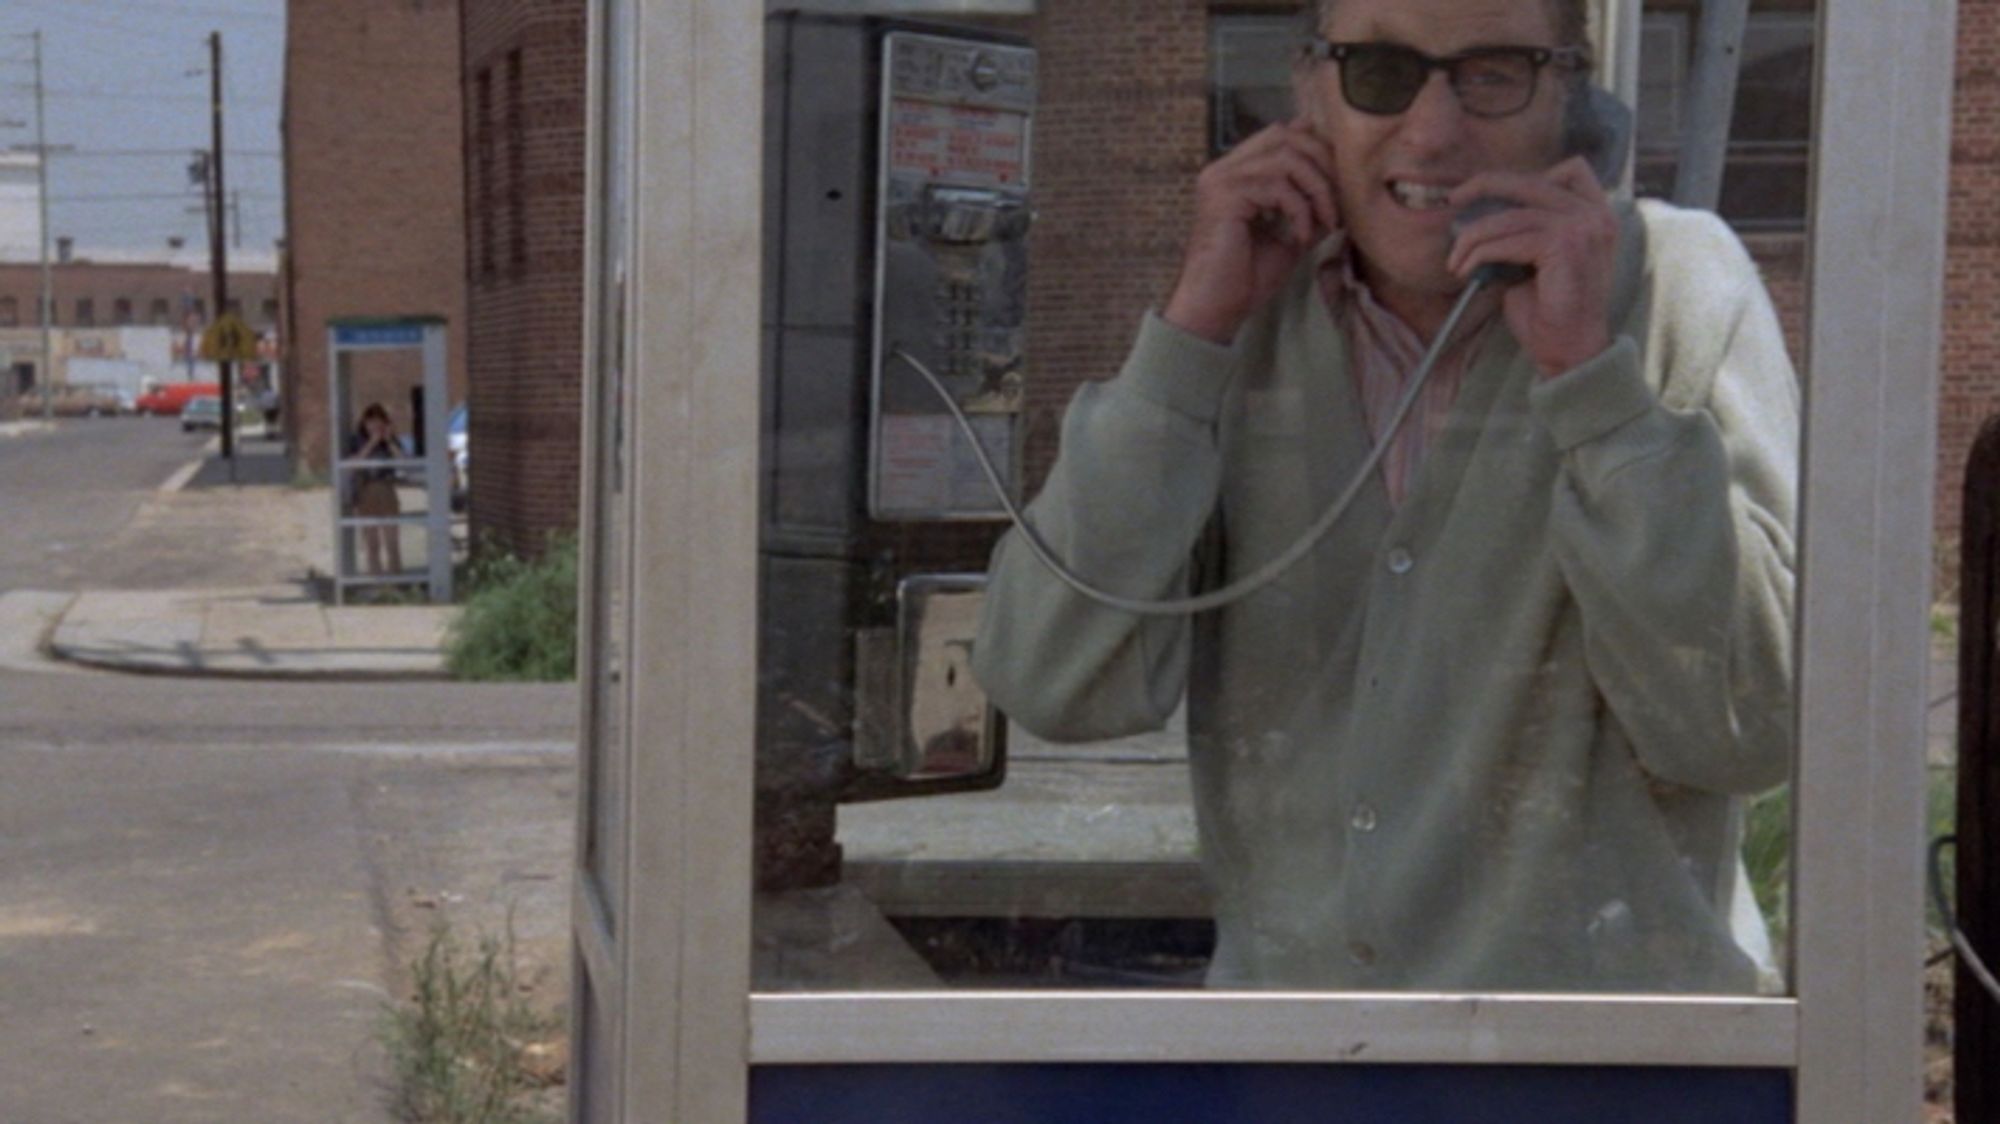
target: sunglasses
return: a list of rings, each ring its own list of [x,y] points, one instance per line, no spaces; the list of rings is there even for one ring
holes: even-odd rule
[[[1435,70],[1443,70],[1462,107],[1469,115],[1485,118],[1505,117],[1521,112],[1533,101],[1540,72],[1552,64],[1566,71],[1584,71],[1589,65],[1587,53],[1579,48],[1550,48],[1523,46],[1497,46],[1477,48],[1444,57],[1434,57],[1402,45],[1381,42],[1339,43],[1316,37],[1306,48],[1309,58],[1338,62],[1343,97],[1354,110],[1374,115],[1395,115],[1407,110]]]

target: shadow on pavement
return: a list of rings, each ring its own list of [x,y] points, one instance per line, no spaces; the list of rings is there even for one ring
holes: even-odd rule
[[[196,474],[184,486],[191,489],[236,485],[283,485],[291,483],[294,474],[285,446],[281,441],[251,438],[237,442],[234,475],[232,479],[230,464],[218,453],[209,454]]]

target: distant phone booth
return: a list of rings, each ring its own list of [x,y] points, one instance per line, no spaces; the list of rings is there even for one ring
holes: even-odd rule
[[[374,594],[417,589],[432,603],[448,603],[452,597],[452,524],[449,451],[447,447],[446,326],[438,318],[355,318],[329,322],[329,408],[334,560],[330,581],[335,605]],[[390,419],[384,440],[371,444],[362,414],[377,407]]]
[[[916,544],[990,541],[998,527],[972,449],[992,446],[1004,489],[1022,466],[1014,376],[1033,388],[1037,356],[1016,346],[1008,280],[1054,208],[1118,208],[1128,200],[1056,192],[1032,139],[1076,112],[1149,121],[1117,72],[1164,56],[1054,72],[1044,39],[1055,6],[1022,0],[820,3],[794,15],[744,0],[594,0],[590,36],[580,754],[573,932],[571,1120],[718,1124],[1252,1122],[1878,1124],[1920,1112],[1923,731],[1933,455],[1941,293],[1953,10],[1839,0],[1819,4],[1817,120],[1799,521],[1795,734],[1785,868],[1772,885],[1788,904],[1769,986],[1742,994],[1239,990],[1201,985],[1212,943],[1178,726],[1151,740],[1054,745],[1000,732],[965,683],[967,553]],[[1635,101],[1640,4],[1593,3],[1600,83]],[[949,419],[898,350],[939,374],[968,418]],[[1385,828],[1365,803],[1338,826],[1364,836]],[[1114,278],[1119,264],[1071,252],[1072,268]],[[1592,923],[1611,933],[1632,920],[1610,901]],[[1161,160],[1158,175],[1191,177],[1198,168]]]

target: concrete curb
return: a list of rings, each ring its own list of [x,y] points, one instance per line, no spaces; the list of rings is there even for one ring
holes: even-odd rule
[[[443,636],[455,609],[429,607],[329,608],[285,588],[151,592],[84,592],[69,603],[49,634],[48,649],[53,658],[97,669],[137,674],[260,680],[430,680],[447,678],[442,650]]]
[[[406,669],[386,666],[339,666],[346,653],[289,652],[290,660],[255,664],[232,663],[211,657],[189,659],[144,653],[73,647],[57,643],[51,645],[51,657],[69,664],[116,673],[170,677],[280,681],[358,682],[450,681],[451,675],[440,667],[414,665]]]

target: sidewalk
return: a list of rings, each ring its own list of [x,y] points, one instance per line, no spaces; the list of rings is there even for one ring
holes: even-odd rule
[[[234,559],[259,563],[232,571],[233,582],[213,588],[87,589],[70,599],[46,637],[54,657],[93,667],[129,672],[226,677],[315,679],[440,678],[445,675],[443,644],[456,607],[431,605],[329,606],[317,598],[333,556],[327,488],[294,488],[281,449],[256,441],[240,449],[232,485],[229,467],[214,451],[164,486],[134,521],[126,550],[175,558],[226,543]]]
[[[51,637],[49,646],[56,657],[95,667],[134,672],[268,678],[443,677],[442,645],[453,608],[428,606],[328,607],[293,585],[258,588],[163,592],[96,591],[79,594],[64,612]]]

